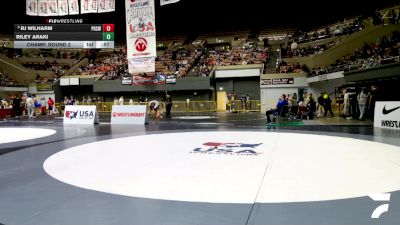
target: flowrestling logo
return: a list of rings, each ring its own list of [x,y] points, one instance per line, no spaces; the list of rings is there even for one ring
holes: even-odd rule
[[[262,145],[262,143],[255,144],[237,143],[233,143],[211,142],[206,142],[208,143],[204,143],[202,147],[199,147],[194,149],[189,153],[196,154],[210,154],[227,155],[248,156],[256,156],[262,153],[256,151],[258,146]]]

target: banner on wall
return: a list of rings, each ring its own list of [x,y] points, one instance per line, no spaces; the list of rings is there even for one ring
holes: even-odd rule
[[[89,4],[91,2],[88,0],[81,0],[80,10],[81,14],[84,14],[91,13],[90,9],[93,7]],[[96,7],[97,9],[97,6]]]
[[[98,0],[99,4],[98,7],[98,11],[99,13],[110,12],[115,11],[115,0]]]
[[[160,5],[163,6],[164,5],[176,3],[180,1],[181,0],[160,0]]]
[[[272,79],[261,79],[261,86],[278,85],[290,85],[294,84],[294,78],[274,78]]]
[[[78,15],[79,13],[79,5],[78,0],[68,0],[69,10],[69,15]]]
[[[109,0],[108,5],[108,12],[111,12],[115,11],[115,0]]]
[[[26,0],[26,14],[30,16],[55,16],[76,15],[81,14],[94,13],[115,12],[115,0],[53,0]]]
[[[26,14],[32,16],[38,16],[38,0],[27,0],[26,3]]]
[[[41,16],[48,16],[49,14],[49,4],[48,0],[38,0],[38,15]]]
[[[167,75],[165,79],[165,83],[168,84],[176,84],[177,80],[177,76],[175,75]]]
[[[98,2],[100,1],[96,0],[89,0],[89,13],[97,13],[98,11]]]
[[[125,0],[126,14],[126,20],[127,42],[127,56],[128,60],[135,60],[143,58],[147,58],[144,62],[149,62],[148,58],[156,58],[156,38],[155,17],[155,13],[154,0],[135,0],[137,1]],[[146,72],[140,70],[145,68],[147,73],[151,67],[147,67],[143,64],[140,64],[144,67],[135,67],[144,61],[139,61],[139,63],[136,62],[128,64],[129,67],[129,71],[137,71],[140,73]],[[151,65],[152,72],[155,72],[155,65],[154,67]]]
[[[148,58],[136,58],[128,59],[128,63],[129,73],[133,74],[146,73],[153,73],[155,70],[155,59],[154,57],[150,57]]]
[[[376,102],[375,107],[374,123],[374,127],[381,128],[393,129],[400,130],[400,101],[396,101],[398,102]]]
[[[164,84],[166,83],[165,76],[163,75],[154,75],[154,73],[150,74],[147,74],[145,73],[141,75],[133,75],[132,78],[132,85],[157,85]]]
[[[121,82],[122,85],[132,85],[132,77],[122,77]]]
[[[48,0],[49,7],[48,16],[57,16],[59,15],[58,10],[58,1],[56,0]]]
[[[107,12],[108,2],[108,0],[99,0],[98,3],[99,1],[98,6],[98,12],[101,13]]]
[[[59,16],[63,16],[68,15],[68,0],[58,0],[58,14]]]

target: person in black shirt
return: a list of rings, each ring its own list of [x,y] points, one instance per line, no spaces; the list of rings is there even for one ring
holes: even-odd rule
[[[308,108],[308,117],[311,121],[314,117],[314,113],[316,109],[316,103],[311,93],[310,92],[308,99],[309,97],[308,106],[307,104]]]
[[[323,112],[323,108],[322,110],[323,106],[325,110],[324,103],[325,103],[324,98],[324,94],[322,93],[320,93],[320,95],[317,100],[318,103],[317,108],[317,114],[318,116],[322,116]],[[325,113],[326,115],[326,110]]]
[[[15,111],[15,116],[16,118],[20,118],[21,114],[21,102],[22,102],[21,98],[19,98],[18,94],[17,96],[16,94],[15,99],[13,99],[13,108]]]
[[[327,112],[329,112],[331,116],[335,116],[334,115],[332,111],[332,102],[328,94],[326,94],[323,96],[324,100],[324,112],[325,110],[324,116],[328,115],[327,114]]]
[[[374,121],[375,105],[377,101],[382,101],[382,94],[380,90],[377,86],[378,85],[372,85],[371,87],[371,91],[369,100],[368,105],[368,112],[370,117],[372,121]]]
[[[168,94],[167,93],[165,97],[166,109],[166,118],[171,118],[172,101],[172,99],[170,95]]]

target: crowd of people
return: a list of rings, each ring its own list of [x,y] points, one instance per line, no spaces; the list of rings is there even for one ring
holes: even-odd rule
[[[388,37],[382,37],[377,43],[371,44],[364,43],[363,47],[355,50],[352,54],[348,54],[329,66],[325,67],[316,67],[309,71],[308,76],[313,76],[340,71],[357,70],[363,70],[386,64],[398,63],[398,58],[400,54],[400,31],[395,31]]]
[[[203,54],[203,49],[199,48],[192,50],[185,48],[181,48],[175,51],[166,51],[160,56],[156,57],[156,73],[167,75],[171,75],[173,74],[179,77],[185,77],[199,59]]]
[[[345,21],[329,26],[326,27],[322,29],[316,29],[308,32],[298,31],[293,35],[290,41],[293,43],[294,42],[299,44],[300,43],[308,42],[339,36],[350,34],[361,30],[365,27],[362,23],[360,16],[359,18],[352,19],[351,21]]]
[[[36,83],[46,83],[53,82],[66,74],[66,73],[71,67],[70,65],[66,64],[61,64],[54,61],[53,62],[45,61],[44,63],[30,62],[26,62],[22,63],[23,66],[30,69],[37,71],[49,71],[53,72],[50,75],[46,76],[41,76],[38,72],[34,81]]]
[[[50,97],[47,99],[43,97],[39,99],[36,95],[28,95],[24,95],[21,97],[17,95],[13,96],[8,100],[1,98],[0,101],[0,109],[13,109],[13,115],[15,118],[28,117],[29,119],[37,117],[41,115],[51,115],[59,113],[55,107],[55,100]]]
[[[10,76],[6,73],[4,73],[0,72],[0,86],[7,87],[12,87],[19,86],[17,81]]]
[[[196,65],[199,69],[196,76],[208,76],[216,66],[236,65],[240,65],[264,63],[268,58],[269,48],[259,49],[253,46],[232,50],[218,50],[214,49],[210,50],[198,47],[195,49],[183,46],[177,50],[166,50],[156,57],[155,64],[156,70],[154,75],[175,75],[178,77],[185,77]],[[105,55],[97,58],[96,61],[89,64],[78,69],[75,75],[101,75],[103,80],[109,80],[120,79],[123,77],[131,76],[129,74],[126,57],[126,49],[122,49],[120,52],[112,54]]]
[[[363,87],[359,89],[351,88],[344,88],[342,91],[342,96],[343,100],[341,110],[341,114],[340,116],[349,120],[354,119],[362,120],[369,119],[374,120],[374,113],[375,105],[376,101],[382,101],[384,97],[383,93],[377,85],[373,84],[370,88]]]
[[[79,62],[80,58],[80,51],[75,52],[65,51],[61,52],[59,49],[56,54],[46,51],[41,51],[33,53],[32,52],[26,53],[22,55],[15,55],[15,58],[23,67],[37,71],[46,71],[46,75],[40,75],[38,72],[36,78],[31,82],[40,83],[46,83],[53,82],[65,75],[68,70],[75,64]],[[62,63],[57,61],[56,59],[69,59],[73,60],[72,63]],[[52,72],[49,74],[48,72]]]
[[[279,64],[279,65],[276,72],[279,73],[297,73],[306,72],[309,70],[307,66],[308,65],[302,64],[304,65],[300,65],[300,63],[296,63],[295,65],[291,64],[289,64],[285,61],[282,60]]]
[[[243,46],[243,48],[232,49],[213,49],[208,51],[203,61],[203,66],[222,66],[237,65],[260,64],[265,63],[269,56],[269,48],[258,48],[255,46]]]
[[[288,111],[292,111],[296,116],[296,118],[303,119],[314,119],[314,117],[321,117],[329,115],[330,116],[334,116],[332,109],[332,100],[327,92],[322,92],[316,100],[312,93],[308,93],[298,100],[296,92],[292,95],[287,95],[283,94],[279,99],[275,109],[270,110],[266,112],[268,122],[271,122],[270,115],[282,112],[284,106],[288,106]],[[340,110],[340,116],[347,119],[357,119],[362,121],[366,119],[374,120],[374,110],[376,101],[381,101],[383,95],[378,86],[374,84],[369,88],[363,87],[359,90],[344,88],[342,95],[343,101]],[[295,110],[292,110],[294,106]]]
[[[61,70],[68,70],[72,67],[68,64],[61,64],[56,61],[51,62],[49,61],[44,61],[43,63],[26,61],[21,63],[24,67],[34,70],[50,71]]]
[[[297,43],[293,42],[289,42],[287,48],[282,48],[282,55],[284,58],[299,57],[311,56],[314,55],[321,54],[326,50],[340,43],[340,39],[336,39],[327,43],[321,44],[310,44],[309,46],[301,48],[297,48]]]
[[[128,69],[128,63],[126,55],[127,53],[126,48],[122,48],[120,51],[98,57],[87,65],[79,68],[75,75],[101,75],[103,80],[113,80],[131,76]],[[185,77],[193,66],[195,62],[202,54],[202,50],[200,49],[191,50],[186,48],[181,48],[174,51],[167,50],[155,58],[155,65],[156,69],[154,75],[176,75],[179,77]]]
[[[288,41],[287,45],[282,48],[282,56],[286,58],[310,56],[316,54],[320,54],[324,51],[340,43],[342,38],[333,38],[336,37],[345,35],[349,35],[362,30],[365,28],[362,21],[363,17],[357,17],[350,21],[346,21],[329,26],[325,27],[324,29],[314,30],[309,32],[297,31]],[[385,23],[385,19],[387,19],[387,23],[392,24],[399,24],[399,10],[391,9],[385,13],[385,17],[377,9],[371,17],[371,25],[381,25]],[[333,39],[327,43],[321,44],[315,44],[314,41],[321,40],[331,38]],[[311,43],[310,45],[302,48],[298,48],[297,45],[303,43],[307,43],[307,42]]]
[[[292,95],[288,94],[283,94],[280,96],[275,108],[266,111],[267,122],[272,123],[271,115],[285,116],[289,112],[293,114],[296,119],[313,119],[316,117],[334,116],[332,109],[332,100],[327,92],[322,92],[316,100],[312,93],[305,93],[302,98],[298,99],[296,92]],[[369,88],[363,87],[359,89],[349,88],[344,88],[343,90],[342,97],[343,101],[336,102],[341,104],[340,112],[340,116],[349,120],[356,119],[363,121],[367,119],[375,120],[374,119],[375,102],[383,100],[383,93],[375,83]]]
[[[351,21],[352,22],[346,21],[330,26],[328,26],[323,29],[315,30],[308,32],[298,31],[288,40],[286,45],[282,47],[282,57],[286,58],[297,57],[302,57],[309,56],[322,53],[326,50],[340,43],[342,39],[339,37],[341,36],[354,33],[355,32],[360,31],[365,27],[361,22],[361,18],[358,18]],[[317,44],[316,41],[324,40],[330,38],[326,43]],[[297,46],[302,43],[310,43],[305,46],[301,48]]]
[[[100,56],[95,56],[95,53],[93,53],[89,56],[89,63],[85,66],[80,67],[73,75],[97,75],[102,76],[102,79],[106,80],[110,80],[119,79],[124,76],[128,75],[128,63],[126,57],[126,50],[122,49],[122,50],[117,51],[107,54]]]
[[[279,98],[276,107],[267,111],[266,114],[268,123],[272,122],[271,115],[287,116],[284,114],[291,113],[294,119],[307,119],[312,120],[316,117],[330,116],[333,117],[334,115],[332,108],[332,100],[327,92],[322,92],[316,100],[312,93],[304,93],[302,96],[298,97],[297,93],[289,94],[282,94]]]
[[[233,48],[207,48],[181,45],[179,49],[173,48],[162,51],[156,58],[155,63],[156,70],[154,74],[146,74],[146,76],[171,75],[175,75],[178,77],[186,77],[190,71],[195,72],[195,76],[207,77],[218,66],[261,64],[267,62],[270,57],[270,51],[268,47],[264,48],[259,48],[254,45],[247,43],[243,46]],[[287,43],[286,47],[281,48],[282,57],[307,56],[321,53],[340,42],[341,38],[339,36],[353,33],[361,30],[365,27],[362,22],[364,18],[359,17],[322,28],[306,32],[298,31],[291,36]],[[383,58],[387,64],[391,56],[398,56],[398,31],[397,34],[393,34],[391,38],[382,38],[379,44],[370,45],[366,44],[363,48],[358,50],[352,54],[344,57],[328,67],[318,67],[311,70],[297,64],[289,65],[282,63],[279,66],[279,72],[299,72],[303,71],[307,72],[310,76],[324,74],[344,66],[352,67],[356,66],[362,69],[370,68],[382,63]],[[93,50],[89,50],[77,52],[59,51],[51,56],[40,53],[36,56],[45,59],[49,57],[55,59],[73,59],[80,60],[83,54],[89,59],[89,63],[79,68],[73,75],[99,75],[104,80],[112,80],[132,77],[128,70],[128,62],[126,58],[127,53],[126,46],[116,50],[112,53],[104,53],[98,57],[98,51]],[[23,62],[23,66],[37,70],[43,70],[55,72],[49,77],[44,77],[38,76],[35,80],[36,83],[43,83],[52,82],[64,75],[71,66],[57,63],[56,61],[47,60],[43,63]],[[385,19],[389,18],[390,23],[399,23],[399,12],[393,9],[387,12],[384,17],[378,10],[371,18],[372,24],[377,25],[383,24]],[[303,47],[297,47],[300,43],[311,42]],[[314,41],[328,39],[319,45]]]

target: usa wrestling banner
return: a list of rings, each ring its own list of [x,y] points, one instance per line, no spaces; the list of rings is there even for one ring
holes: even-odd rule
[[[127,41],[127,58],[133,62],[137,61],[137,63],[130,63],[129,66],[134,66],[143,61],[137,59],[146,58],[156,58],[156,38],[155,17],[155,13],[154,0],[135,0],[137,1],[125,0],[126,12],[126,19]],[[146,62],[146,67],[142,63],[143,68],[148,68],[152,68],[152,71],[147,70],[143,71],[139,68],[129,68],[129,71],[141,72],[155,72],[155,66],[151,65],[149,66]]]

